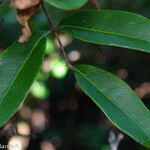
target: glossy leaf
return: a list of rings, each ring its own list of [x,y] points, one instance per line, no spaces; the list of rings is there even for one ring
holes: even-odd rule
[[[75,67],[74,72],[79,85],[84,92],[88,95],[105,114],[116,126],[124,132],[129,135],[133,138],[138,142],[148,147],[150,147],[150,111],[146,108],[142,102],[126,83],[117,77],[107,72],[92,66],[86,65],[79,65]]]
[[[45,0],[46,2],[55,7],[66,10],[72,10],[77,9],[83,6],[88,0]]]
[[[46,41],[44,37],[42,37],[43,33],[44,32],[41,32],[34,34],[30,40],[26,43],[22,44],[17,42],[15,43],[3,52],[0,56],[0,126],[4,125],[17,110],[27,95],[32,84],[39,70],[42,63],[43,58],[45,51],[45,47]]]
[[[69,32],[75,37],[81,40],[93,43],[120,47],[133,49],[142,51],[150,53],[150,20],[142,16],[132,13],[121,11],[106,10],[98,11],[92,10],[94,11],[85,11],[74,14],[66,18],[60,23],[59,27],[63,30]]]

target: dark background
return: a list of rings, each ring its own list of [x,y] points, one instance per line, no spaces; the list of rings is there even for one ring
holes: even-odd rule
[[[108,140],[110,131],[112,131],[116,136],[122,132],[110,123],[98,107],[81,91],[76,82],[72,72],[66,69],[63,58],[55,44],[55,39],[52,37],[48,37],[47,47],[45,59],[41,70],[32,88],[30,93],[25,102],[20,109],[5,127],[0,130],[0,143],[5,144],[18,141],[24,149],[35,150],[41,149],[46,150],[109,150],[109,145]],[[70,60],[73,64],[82,63],[89,64],[100,67],[117,75],[128,83],[137,93],[148,108],[150,108],[150,54],[146,54],[141,52],[131,51],[127,49],[105,46],[99,46],[79,41],[65,34],[61,34],[62,43],[64,43],[66,52]],[[21,32],[21,28],[16,19],[14,10],[10,6],[8,2],[0,6],[0,47],[1,51],[10,46],[19,36]],[[140,14],[150,18],[150,0],[101,0],[101,9],[109,9],[124,10]],[[37,30],[49,30],[47,21],[41,10],[30,22],[32,29]],[[118,150],[146,150],[146,149],[126,135],[125,135],[119,146]],[[47,6],[49,12],[56,25],[64,17],[74,12],[75,11],[70,12],[62,11],[53,7]],[[82,10],[87,9],[96,9],[89,2]]]

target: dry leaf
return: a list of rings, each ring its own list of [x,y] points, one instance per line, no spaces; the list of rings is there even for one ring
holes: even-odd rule
[[[38,11],[40,4],[41,6],[42,0],[11,0],[12,6],[16,9],[17,13],[17,19],[22,26],[22,34],[18,40],[19,42],[23,43],[27,41],[32,34],[31,30],[29,26],[29,21],[32,16]]]

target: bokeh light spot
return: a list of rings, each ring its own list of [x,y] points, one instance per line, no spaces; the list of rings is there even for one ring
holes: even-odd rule
[[[65,62],[62,60],[58,60],[54,62],[52,68],[51,72],[52,70],[52,75],[57,78],[64,78],[66,76],[68,69]]]
[[[29,136],[30,134],[30,126],[25,122],[20,122],[18,123],[17,124],[17,131],[20,135],[25,136]]]
[[[48,37],[46,44],[46,54],[49,55],[53,52],[54,52],[55,47],[54,44],[53,40],[49,38]]]
[[[35,97],[39,99],[46,99],[49,95],[49,91],[46,87],[44,83],[42,83],[35,81],[32,86],[31,90],[31,94]]]

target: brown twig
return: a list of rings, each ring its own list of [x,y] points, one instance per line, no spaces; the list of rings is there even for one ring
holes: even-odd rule
[[[59,37],[58,32],[56,27],[52,21],[51,18],[48,13],[43,3],[41,4],[43,5],[41,5],[44,12],[47,18],[50,28],[51,32],[53,32],[58,43],[60,47],[60,49],[65,59],[66,63],[66,64],[68,67],[68,68],[72,70],[73,68],[72,64],[68,61],[67,54],[66,56],[65,50],[60,38]]]

